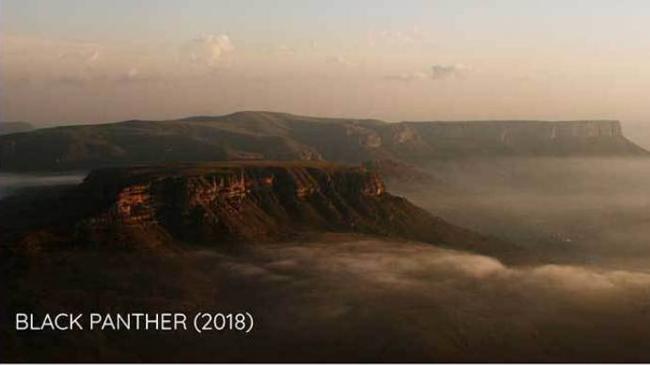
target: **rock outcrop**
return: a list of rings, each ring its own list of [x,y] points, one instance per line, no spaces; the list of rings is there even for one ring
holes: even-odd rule
[[[308,232],[352,232],[419,240],[451,247],[488,251],[500,248],[497,243],[467,230],[451,225],[415,206],[405,199],[387,193],[383,183],[377,174],[362,167],[341,167],[326,162],[248,162],[103,169],[91,172],[82,184],[62,197],[59,206],[76,213],[73,217],[63,215],[57,221],[58,210],[38,213],[48,215],[48,219],[25,218],[31,221],[48,222],[40,227],[31,227],[27,233],[40,232],[42,237],[60,237],[55,241],[80,246],[126,247],[133,248],[172,247],[184,244],[217,246],[243,242],[258,243],[292,240]],[[0,218],[10,216],[11,206],[0,206]],[[15,248],[19,248],[26,235],[14,235]],[[0,226],[6,233],[12,229],[2,222]],[[15,216],[8,221],[20,219]]]

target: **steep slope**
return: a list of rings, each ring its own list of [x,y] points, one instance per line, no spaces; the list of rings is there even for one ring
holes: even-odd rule
[[[27,133],[0,136],[0,169],[7,171],[68,170],[139,164],[236,160],[246,159],[253,160],[321,160],[357,164],[370,160],[391,160],[415,163],[437,158],[512,156],[649,156],[647,152],[624,137],[617,121],[582,121],[560,122],[526,121],[462,122],[414,122],[388,123],[376,120],[317,118],[266,112],[241,112],[223,116],[214,117],[204,116],[168,121],[129,121],[109,124],[62,127],[38,130]]]
[[[0,235],[4,242],[14,242],[10,246],[13,251],[28,250],[46,250],[57,245],[120,247],[138,248],[171,247],[182,243],[212,245],[246,242],[258,243],[292,240],[307,232],[354,232],[419,240],[446,246],[490,253],[511,247],[444,222],[400,197],[386,193],[382,180],[375,174],[360,167],[343,167],[321,162],[235,162],[230,163],[104,169],[92,172],[80,186],[46,203],[32,202],[28,205],[40,211],[34,212],[19,200],[0,202]],[[18,205],[23,211],[16,211]]]

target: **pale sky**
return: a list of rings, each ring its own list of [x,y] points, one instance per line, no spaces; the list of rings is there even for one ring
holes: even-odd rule
[[[388,120],[528,119],[617,119],[627,122],[643,122],[650,119],[650,0],[536,1],[514,0],[470,1],[354,1],[321,1],[109,0],[1,0],[0,11],[0,120],[19,120],[40,123],[91,123],[135,119],[165,119],[183,116],[224,114],[240,110],[270,110],[312,115],[378,118]]]

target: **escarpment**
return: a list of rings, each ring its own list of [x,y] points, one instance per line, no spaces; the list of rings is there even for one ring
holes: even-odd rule
[[[233,241],[271,241],[288,239],[295,230],[318,228],[332,230],[368,226],[370,230],[378,223],[358,211],[385,193],[383,184],[377,176],[357,168],[318,167],[308,164],[297,166],[270,165],[262,163],[250,164],[213,165],[148,168],[108,169],[92,172],[81,187],[101,208],[99,214],[87,221],[84,228],[91,232],[96,241],[102,241],[106,232],[128,233],[134,225],[138,230],[146,229],[157,233],[162,232],[176,240],[206,244]]]
[[[341,163],[358,164],[372,160],[391,160],[417,164],[436,158],[544,156],[568,157],[583,156],[646,156],[650,154],[624,137],[619,121],[570,121],[562,122],[526,121],[414,122],[389,123],[377,120],[355,119],[314,118],[281,113],[259,112],[240,112],[223,116],[197,117],[166,121],[130,121],[99,125],[68,126],[0,136],[0,169],[7,171],[30,171],[92,169],[104,167],[190,162],[241,160],[323,160]]]
[[[308,232],[351,232],[418,240],[451,247],[485,250],[497,249],[498,244],[473,232],[451,225],[419,208],[405,199],[386,192],[383,182],[377,174],[362,167],[349,167],[320,162],[242,162],[103,169],[91,172],[82,184],[67,194],[60,205],[77,212],[77,216],[56,221],[57,212],[41,212],[55,217],[41,221],[48,223],[36,230],[59,236],[59,241],[67,241],[71,245],[113,247],[168,247],[181,244],[216,246],[239,243],[263,243],[293,240]]]
[[[414,161],[436,157],[454,158],[465,157],[523,156],[527,157],[546,156],[566,157],[579,156],[646,156],[647,152],[624,137],[620,123],[616,121],[575,121],[557,122],[535,121],[477,121],[475,122],[405,122],[392,126],[386,139],[395,155],[405,159]]]

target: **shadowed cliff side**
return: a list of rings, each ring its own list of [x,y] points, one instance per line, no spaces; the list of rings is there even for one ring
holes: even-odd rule
[[[66,244],[75,247],[172,248],[184,243],[217,246],[244,242],[258,243],[294,240],[311,232],[355,232],[423,241],[449,247],[492,253],[502,251],[513,247],[447,223],[402,198],[387,193],[378,175],[361,167],[344,167],[322,162],[241,162],[104,169],[91,172],[80,186],[45,200],[36,199],[26,208],[24,197],[16,197],[0,202],[0,226],[4,242],[12,242],[11,251],[40,251]],[[30,226],[21,226],[26,220]]]

